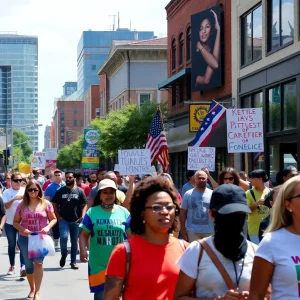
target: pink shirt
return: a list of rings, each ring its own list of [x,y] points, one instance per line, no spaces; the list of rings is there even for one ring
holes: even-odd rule
[[[37,232],[41,231],[41,229],[47,226],[48,222],[48,217],[47,215],[49,212],[53,214],[54,210],[52,205],[48,200],[46,209],[42,208],[34,212],[32,212],[27,206],[22,212],[22,203],[19,204],[17,208],[16,213],[20,213],[21,217],[21,225],[26,229],[27,229],[32,232]],[[21,235],[25,235],[21,232],[20,233]]]

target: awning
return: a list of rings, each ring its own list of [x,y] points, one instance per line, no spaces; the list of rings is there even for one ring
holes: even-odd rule
[[[171,86],[175,84],[174,83],[180,79],[182,79],[184,76],[192,74],[191,73],[191,68],[186,68],[175,74],[171,77],[166,80],[160,84],[158,86],[158,90],[163,89]]]

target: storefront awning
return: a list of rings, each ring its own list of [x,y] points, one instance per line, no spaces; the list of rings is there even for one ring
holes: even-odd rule
[[[157,86],[159,90],[167,88],[173,86],[178,80],[183,78],[184,76],[192,74],[191,73],[191,68],[186,68],[182,70],[166,80]]]

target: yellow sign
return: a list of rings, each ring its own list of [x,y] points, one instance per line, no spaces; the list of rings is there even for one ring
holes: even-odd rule
[[[99,164],[99,157],[82,157],[82,163],[94,163]]]
[[[20,173],[29,174],[31,171],[31,166],[30,164],[26,164],[21,162],[18,167]]]
[[[210,108],[210,104],[191,104],[189,110],[189,128],[190,132],[197,132],[199,129]]]

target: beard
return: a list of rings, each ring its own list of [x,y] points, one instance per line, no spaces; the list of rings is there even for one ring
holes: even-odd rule
[[[67,180],[66,183],[67,186],[72,186],[73,185],[75,181],[73,180],[69,181],[71,180]]]

